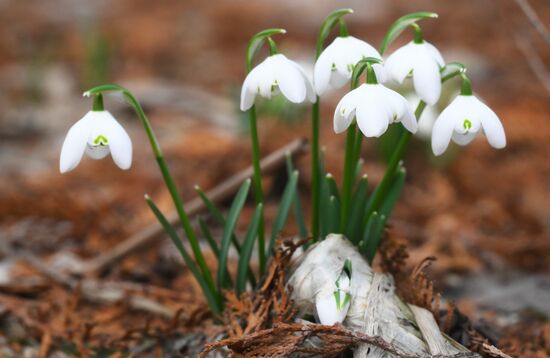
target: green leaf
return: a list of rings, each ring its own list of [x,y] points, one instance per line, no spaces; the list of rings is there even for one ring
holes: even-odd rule
[[[239,260],[236,283],[237,294],[239,295],[245,291],[246,283],[246,279],[247,275],[250,270],[249,264],[251,256],[261,217],[263,208],[263,204],[259,203],[257,206],[254,215],[246,233],[242,248],[241,253]]]
[[[385,215],[381,215],[377,212],[373,212],[369,218],[365,230],[362,240],[359,247],[361,252],[367,259],[370,265],[375,255],[380,242],[386,219]]]
[[[293,207],[295,215],[296,222],[298,226],[299,232],[301,238],[308,238],[308,232],[307,225],[305,220],[300,198],[298,192],[295,198]],[[289,179],[294,171],[294,169],[290,153],[286,153],[286,158],[287,174]]]
[[[269,254],[273,251],[276,239],[282,230],[286,222],[291,205],[296,195],[296,191],[299,172],[295,170],[290,177],[283,194],[274,222],[272,230],[271,235],[270,241],[267,253],[269,257]]]
[[[273,35],[280,34],[285,34],[286,30],[279,28],[270,28],[261,31],[254,35],[249,42],[247,47],[246,56],[246,66],[247,72],[250,72],[253,66],[254,57],[266,39]]]
[[[383,216],[389,217],[397,201],[404,186],[405,182],[406,174],[406,170],[401,166],[400,166],[394,176],[387,193],[382,201],[379,211]]]
[[[317,38],[316,47],[316,59],[319,57],[323,49],[323,45],[330,33],[333,27],[339,22],[340,18],[345,15],[353,13],[353,10],[349,8],[342,8],[333,11],[326,17],[322,24]]]
[[[211,310],[216,314],[221,313],[222,307],[221,298],[214,287],[210,287],[204,278],[191,257],[186,250],[172,225],[168,221],[154,202],[148,195],[145,195],[145,199],[148,205],[164,229],[166,233],[175,245],[183,259],[187,267],[191,272],[199,284],[206,298]]]
[[[328,225],[327,230],[327,234],[334,233],[339,233],[340,213],[340,205],[335,196],[331,195],[329,199],[328,210],[327,221]]]
[[[226,276],[227,268],[227,257],[232,236],[238,219],[247,197],[250,188],[251,180],[247,178],[241,186],[231,205],[224,227],[221,244],[218,269],[218,286],[221,288],[227,288],[231,286],[231,277]]]
[[[401,17],[394,22],[389,29],[384,38],[380,47],[380,54],[384,54],[385,51],[389,46],[407,27],[420,20],[427,18],[437,18],[438,14],[431,12],[414,12]]]
[[[224,227],[226,221],[221,210],[217,207],[215,203],[213,203],[199,186],[195,186],[195,190],[198,194],[214,219],[221,227]],[[239,241],[235,235],[232,235],[231,241],[239,254],[241,249]]]
[[[361,222],[363,218],[367,200],[368,180],[368,176],[364,175],[360,180],[356,189],[353,195],[352,200],[350,215],[346,232],[346,237],[356,244],[361,240],[360,232],[362,226]]]
[[[220,252],[217,243],[214,239],[204,220],[200,217],[198,218],[199,226],[212,251],[217,259],[219,259],[219,256]]]

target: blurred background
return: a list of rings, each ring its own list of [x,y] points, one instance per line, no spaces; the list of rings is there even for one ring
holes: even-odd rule
[[[167,213],[173,209],[144,132],[132,111],[117,97],[106,97],[106,106],[121,122],[134,141],[134,160],[131,171],[120,171],[111,160],[93,161],[86,157],[74,171],[62,176],[57,169],[61,145],[68,128],[91,108],[91,101],[81,93],[95,84],[117,83],[130,89],[142,103],[153,124],[185,201],[194,198],[194,184],[209,189],[250,164],[250,148],[245,119],[238,109],[240,87],[244,78],[244,52],[250,36],[267,27],[284,27],[289,33],[275,38],[281,51],[311,71],[317,32],[324,17],[337,7],[352,7],[356,13],[347,17],[350,33],[378,47],[389,25],[398,17],[413,11],[434,11],[440,15],[438,20],[423,20],[425,39],[439,48],[447,62],[458,61],[467,64],[475,92],[493,108],[505,126],[508,144],[504,150],[493,150],[482,136],[467,148],[452,147],[444,157],[435,159],[425,138],[416,138],[406,159],[408,182],[390,223],[390,235],[405,243],[410,257],[407,264],[413,267],[428,255],[437,257],[429,273],[444,301],[452,301],[489,338],[516,356],[544,356],[550,351],[550,179],[550,37],[544,29],[550,27],[550,1],[546,0],[403,0],[206,1],[192,0],[144,1],[0,0],[0,134],[0,345],[17,353],[12,337],[19,335],[43,343],[45,330],[35,332],[24,322],[5,313],[16,307],[41,307],[45,315],[31,318],[47,326],[54,338],[67,331],[67,321],[56,318],[75,297],[44,278],[38,281],[49,289],[31,290],[23,278],[37,280],[36,267],[21,261],[13,251],[29,253],[62,271],[71,270],[155,222],[142,197],[148,192]],[[176,290],[171,304],[200,305],[202,297],[177,257],[171,243],[159,239],[146,250],[137,251],[93,277]],[[309,107],[290,105],[281,98],[259,104],[259,125],[262,153],[267,155],[296,138],[310,136]],[[322,144],[326,149],[327,167],[340,179],[345,136],[332,133],[332,113],[344,90],[331,93],[322,99]],[[124,317],[125,311],[102,305],[77,305],[78,319],[102,326],[107,335],[123,326],[144,325],[135,317]],[[392,135],[380,142],[368,140],[362,154],[371,183],[380,181]],[[307,154],[297,159],[304,203],[308,203],[309,163]],[[449,83],[436,110],[441,110],[456,93],[458,83]],[[280,191],[276,179],[265,179],[275,199]],[[390,48],[389,53],[412,38],[407,31]],[[267,210],[268,218],[274,216],[275,201]],[[288,226],[285,235],[295,234],[295,226]]]

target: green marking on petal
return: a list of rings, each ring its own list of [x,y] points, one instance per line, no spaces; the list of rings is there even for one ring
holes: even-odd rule
[[[465,119],[463,123],[463,127],[466,131],[467,130],[471,129],[472,125],[471,121],[469,119]]]
[[[334,63],[332,63],[331,70],[334,71],[337,69],[336,66],[336,64]]]
[[[333,293],[335,298],[336,303],[336,307],[339,312],[341,310],[340,301],[340,292],[338,289],[337,291],[333,291],[335,292]]]
[[[108,139],[104,136],[100,134],[94,139],[93,143],[96,145],[107,145],[108,143]]]

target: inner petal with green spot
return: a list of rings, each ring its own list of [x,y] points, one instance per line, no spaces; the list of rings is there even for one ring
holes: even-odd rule
[[[463,122],[463,127],[466,132],[467,132],[472,128],[472,124],[470,120],[469,119],[465,119]]]
[[[93,140],[94,145],[104,146],[108,145],[108,139],[104,136],[100,134]]]

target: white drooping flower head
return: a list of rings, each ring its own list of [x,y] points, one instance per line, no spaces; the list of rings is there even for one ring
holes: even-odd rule
[[[130,168],[132,160],[132,143],[130,138],[124,129],[112,115],[109,111],[90,111],[70,128],[66,136],[61,150],[60,161],[60,172],[65,173],[74,169],[79,163],[84,153],[93,159],[101,159],[105,157],[110,153],[114,161],[119,168],[126,170]]]
[[[451,140],[462,146],[469,144],[482,129],[490,145],[495,148],[500,149],[506,147],[506,138],[503,126],[494,111],[473,95],[465,95],[461,94],[456,97],[442,112],[436,120],[432,132],[432,150],[436,156],[441,155],[447,148]]]
[[[422,40],[422,43],[417,43],[413,41],[402,47],[389,56],[385,63],[385,68],[388,76],[395,81],[401,84],[408,75],[412,73],[414,89],[420,98],[429,105],[433,105],[438,101],[441,94],[441,81],[440,68],[444,67],[445,63],[441,54],[434,46],[427,42]]]
[[[320,323],[324,325],[332,325],[343,322],[347,315],[351,302],[351,272],[343,268],[340,275],[334,284],[335,288],[334,290],[324,288],[316,295],[315,300],[316,312]],[[347,260],[346,263],[351,266],[351,261]]]
[[[334,115],[334,131],[339,134],[347,129],[355,118],[358,126],[362,133],[367,137],[380,137],[387,129],[390,123],[401,122],[407,130],[413,133],[417,131],[417,123],[407,100],[398,93],[380,84],[362,84],[361,86],[351,91],[341,99],[336,108]]]
[[[342,88],[351,78],[355,64],[364,58],[370,57],[382,60],[380,53],[368,43],[352,36],[339,36],[328,46],[322,52],[316,62],[314,68],[314,84],[316,93],[320,96],[330,89]],[[379,82],[385,82],[385,72],[384,68],[380,63],[373,66]]]
[[[301,103],[307,100],[315,102],[315,94],[313,88],[304,71],[299,65],[282,54],[278,53],[268,57],[261,63],[251,70],[245,79],[242,86],[240,108],[243,111],[250,109],[254,104],[256,96],[259,95],[268,99],[280,92],[290,101],[294,103]]]

